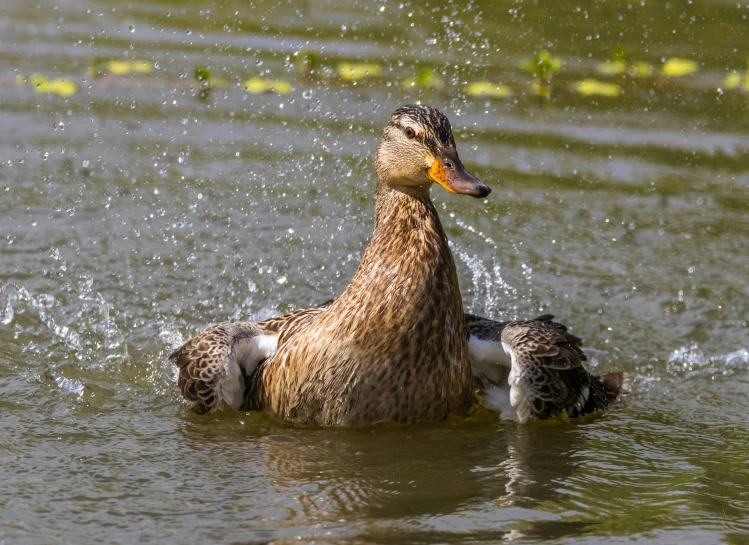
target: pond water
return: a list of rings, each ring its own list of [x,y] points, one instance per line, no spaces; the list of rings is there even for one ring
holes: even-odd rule
[[[193,542],[442,543],[464,542],[645,543],[749,543],[749,130],[749,95],[725,77],[744,78],[748,2],[710,0],[530,2],[322,1],[257,2],[9,0],[0,13],[0,463],[0,543]],[[592,370],[630,372],[634,393],[608,413],[580,420],[519,425],[495,420],[349,430],[297,429],[245,412],[195,417],[181,401],[167,355],[191,333],[225,319],[255,320],[329,299],[341,291],[355,271],[373,227],[373,150],[392,110],[415,100],[438,107],[450,116],[464,163],[495,190],[485,202],[432,191],[451,242],[468,311],[502,319],[553,313],[586,341]],[[518,66],[543,48],[564,61],[551,78],[550,99],[537,96],[539,80]],[[617,47],[627,50],[629,77],[601,75],[598,67]],[[482,81],[503,85],[505,97],[475,96],[467,86]],[[661,74],[671,58],[697,61],[682,77]],[[202,100],[193,73],[202,66],[210,70],[211,88]],[[376,64],[347,77],[335,75],[339,62]],[[619,86],[585,97],[578,81]],[[652,76],[631,77],[635,61],[652,63]],[[125,75],[108,61],[146,60]],[[250,77],[275,89],[258,95],[245,88]],[[97,78],[88,73],[97,56],[106,64]]]

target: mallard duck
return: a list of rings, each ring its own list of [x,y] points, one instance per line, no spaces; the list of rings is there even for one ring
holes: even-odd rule
[[[428,194],[434,182],[453,193],[484,199],[491,189],[466,171],[457,153],[449,121],[440,111],[420,104],[398,108],[391,116],[373,159],[377,176],[374,233],[351,282],[339,297],[318,307],[300,310],[258,323],[220,323],[192,338],[170,356],[179,368],[179,388],[200,414],[230,408],[262,411],[274,418],[299,425],[330,426],[357,426],[385,422],[434,421],[467,414],[476,398],[477,385],[490,393],[508,389],[512,416],[522,423],[532,417],[545,418],[561,412],[574,416],[603,408],[624,392],[624,374],[592,377],[581,364],[585,359],[580,340],[547,315],[531,320],[501,323],[464,313],[454,260],[436,210]],[[497,396],[487,395],[490,405]]]

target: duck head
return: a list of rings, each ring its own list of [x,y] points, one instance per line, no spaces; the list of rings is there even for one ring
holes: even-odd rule
[[[458,155],[450,124],[446,116],[438,110],[425,105],[406,105],[393,112],[375,154],[375,167],[379,184],[411,193],[427,193],[432,183],[437,183],[453,193],[462,194],[484,199],[491,192],[490,188],[466,171]]]

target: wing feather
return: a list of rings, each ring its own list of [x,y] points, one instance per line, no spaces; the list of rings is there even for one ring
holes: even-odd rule
[[[469,356],[474,376],[481,380],[487,392],[506,384],[510,386],[509,399],[519,421],[524,422],[532,417],[545,418],[564,411],[572,417],[603,408],[628,391],[626,374],[613,373],[599,377],[591,376],[582,364],[587,360],[582,348],[582,340],[566,331],[568,327],[553,321],[553,315],[544,315],[532,320],[499,322],[466,313],[465,317],[469,333]],[[221,323],[207,329],[189,340],[168,357],[179,367],[179,386],[185,398],[194,402],[194,409],[200,413],[230,408],[240,409],[245,392],[245,379],[286,340],[307,327],[331,305],[329,301],[317,307],[297,310],[257,323]]]
[[[275,349],[275,344],[256,323],[224,322],[210,327],[193,337],[170,355],[169,360],[173,361],[178,368],[178,384],[184,397],[194,403],[193,409],[200,414],[230,408],[237,409],[241,407],[245,389],[244,374],[248,374]]]
[[[545,315],[533,320],[509,322],[503,330],[501,336],[502,344],[513,362],[509,380],[511,391],[510,400],[522,423],[530,417],[547,418],[562,411],[573,417],[604,407],[610,403],[608,399],[597,394],[601,383],[587,371],[583,365],[587,358],[582,348],[582,340],[568,332],[566,327],[553,321],[553,316]],[[592,387],[597,395],[591,396]]]

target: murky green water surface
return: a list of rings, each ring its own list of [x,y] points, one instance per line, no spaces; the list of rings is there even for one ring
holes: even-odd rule
[[[749,250],[749,100],[744,91],[721,88],[729,69],[744,70],[749,4],[706,0],[574,2],[374,2],[150,2],[11,0],[0,13],[0,540],[7,543],[188,542],[448,543],[497,541],[587,543],[749,543]],[[593,370],[631,372],[634,394],[608,414],[575,422],[530,423],[463,422],[356,430],[297,430],[245,412],[197,418],[183,406],[166,355],[192,332],[227,318],[253,320],[326,300],[344,289],[372,232],[373,150],[392,109],[419,100],[443,109],[452,121],[464,162],[495,190],[484,203],[432,190],[455,253],[467,309],[501,319],[551,312],[586,340]],[[699,62],[696,75],[633,81],[596,75],[596,66],[620,45],[634,58],[659,66],[670,56]],[[315,50],[322,66],[371,61],[383,66],[379,76],[350,82],[304,79],[293,60]],[[517,64],[542,46],[565,59],[547,103],[530,92],[531,79]],[[96,57],[150,59],[154,71],[133,76],[90,78],[86,71]],[[68,98],[38,92],[16,77],[36,74],[75,81],[79,90]],[[207,65],[231,86],[200,101],[191,80],[194,68]],[[619,83],[623,93],[615,98],[577,95],[574,82],[586,78]],[[509,84],[515,96],[502,99],[466,96],[464,84],[481,80]],[[251,77],[290,81],[291,93],[249,94],[240,83]],[[444,78],[444,89],[404,88],[400,83],[427,67]]]

